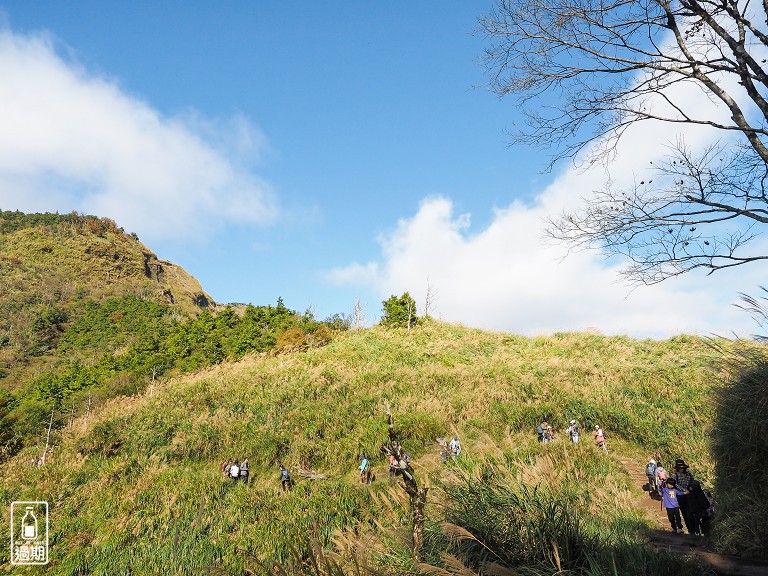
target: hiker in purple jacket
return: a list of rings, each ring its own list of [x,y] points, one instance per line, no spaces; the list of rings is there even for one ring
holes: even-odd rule
[[[668,478],[662,490],[663,505],[666,509],[668,518],[670,522],[673,533],[684,534],[680,510],[680,506],[678,501],[678,497],[686,493],[677,487],[674,478]]]

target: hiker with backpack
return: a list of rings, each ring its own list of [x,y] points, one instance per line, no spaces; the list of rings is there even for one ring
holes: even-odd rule
[[[651,458],[646,466],[645,471],[648,482],[648,492],[650,497],[653,498],[656,491],[656,471],[657,465],[655,460]]]
[[[572,443],[578,444],[579,440],[580,431],[579,430],[579,426],[576,420],[570,420],[569,426],[566,430],[566,433],[569,437]]]
[[[454,461],[457,459],[461,452],[461,445],[457,434],[454,434],[452,439],[448,446],[450,451],[451,457]]]
[[[448,444],[443,437],[438,437],[436,440],[439,449],[440,457],[441,464],[446,464],[449,454],[449,449]]]
[[[280,478],[281,488],[282,492],[287,492],[292,490],[293,485],[293,481],[289,472],[282,464],[279,465],[280,473]]]
[[[684,494],[678,499],[683,520],[689,533],[693,533],[693,521],[690,515],[689,506],[689,502],[687,494],[690,487],[694,481],[694,477],[688,470],[688,466],[682,458],[675,461],[675,471],[671,476],[675,481],[677,487],[684,491]]]
[[[596,424],[595,427],[595,443],[597,447],[603,449],[606,454],[608,454],[608,450],[606,446],[604,433],[600,426]]]
[[[662,489],[666,482],[668,475],[665,469],[664,469],[661,461],[657,461],[654,477],[654,484],[656,488],[656,492],[660,497],[662,494]]]
[[[662,497],[662,501],[664,508],[666,508],[667,514],[673,533],[684,534],[681,518],[681,514],[679,502],[679,498],[685,494],[685,491],[676,486],[676,481],[672,478],[668,478],[663,488]]]
[[[363,454],[361,463],[359,467],[360,475],[360,479],[361,483],[366,484],[370,484],[370,475],[371,477],[369,460],[367,458],[366,454]]]
[[[541,424],[537,428],[538,439],[541,444],[547,444],[552,438],[551,428],[546,420],[543,420]]]
[[[709,511],[711,504],[709,499],[703,490],[701,484],[695,480],[690,483],[689,492],[687,496],[689,513],[692,521],[692,534],[699,536],[705,536],[709,531],[710,520]]]

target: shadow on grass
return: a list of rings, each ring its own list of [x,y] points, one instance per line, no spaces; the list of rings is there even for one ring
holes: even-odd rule
[[[715,424],[712,431],[712,445],[717,480],[715,490],[718,509],[715,525],[715,534],[719,550],[728,554],[735,554],[768,563],[768,500],[765,495],[768,484],[768,419],[765,414],[768,403],[768,352],[764,343],[737,342],[734,350],[725,353],[725,363],[731,378],[718,393]],[[768,321],[768,314],[764,308],[760,308],[764,319]]]

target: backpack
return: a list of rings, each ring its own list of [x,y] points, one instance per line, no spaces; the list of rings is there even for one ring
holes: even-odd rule
[[[540,437],[543,436],[544,432],[542,426],[540,425],[536,428],[537,432]]]
[[[578,424],[575,424],[571,426],[571,435],[579,435],[579,428]]]
[[[652,463],[649,462],[647,466],[646,467],[646,475],[649,476],[653,476],[655,473],[656,469],[656,465]]]
[[[281,469],[281,480],[285,481],[290,479],[289,473],[287,469],[283,469],[282,471]]]

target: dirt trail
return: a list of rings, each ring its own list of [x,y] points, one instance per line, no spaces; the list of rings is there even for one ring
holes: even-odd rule
[[[768,565],[751,563],[736,557],[727,556],[715,553],[712,543],[709,539],[690,535],[683,535],[671,533],[669,522],[658,498],[652,499],[648,494],[644,465],[622,456],[618,458],[626,468],[632,479],[633,488],[643,489],[643,495],[636,500],[637,506],[643,510],[646,516],[657,528],[649,531],[649,543],[657,548],[678,554],[693,556],[722,576],[768,576]]]

